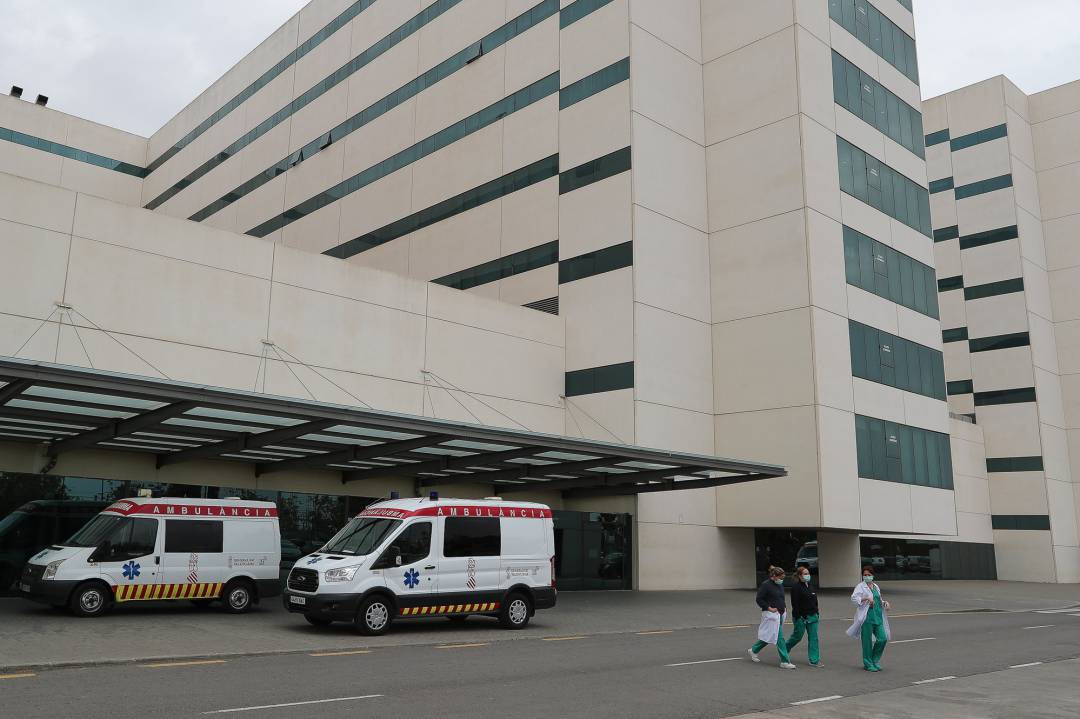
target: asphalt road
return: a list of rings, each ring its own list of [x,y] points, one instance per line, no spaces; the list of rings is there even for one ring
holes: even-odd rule
[[[518,641],[490,641],[478,618],[475,633],[453,631],[451,644],[381,646],[343,651],[82,667],[0,676],[0,712],[11,719],[67,717],[117,719],[132,717],[344,717],[436,716],[443,717],[670,717],[722,717],[791,707],[791,703],[831,697],[867,698],[861,716],[887,717],[889,707],[877,705],[872,695],[902,688],[920,689],[928,679],[958,687],[981,681],[991,688],[966,693],[975,706],[990,689],[1009,686],[1008,681],[986,679],[997,671],[1022,690],[1024,672],[1057,671],[1042,683],[1029,716],[1076,716],[1080,664],[1074,661],[1080,654],[1080,609],[1060,613],[988,612],[894,616],[893,637],[878,675],[862,671],[857,642],[843,635],[848,621],[832,620],[822,623],[824,669],[807,667],[804,645],[792,651],[798,670],[779,670],[772,647],[763,651],[761,664],[748,662],[745,651],[754,638],[755,627],[681,629],[566,636],[538,636]],[[962,716],[994,716],[973,711]]]

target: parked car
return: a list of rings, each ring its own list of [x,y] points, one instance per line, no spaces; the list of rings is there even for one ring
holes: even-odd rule
[[[0,594],[13,588],[27,561],[47,546],[72,535],[90,519],[107,506],[108,502],[73,500],[34,500],[23,505],[0,520]]]

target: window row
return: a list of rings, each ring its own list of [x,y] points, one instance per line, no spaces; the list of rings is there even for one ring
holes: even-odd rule
[[[1026,346],[1030,346],[1030,336],[1028,332],[1015,333],[972,339],[969,340],[969,350],[973,353],[1021,347]]]
[[[846,272],[848,283],[935,319],[939,317],[937,284],[934,269],[845,225],[843,229]]]
[[[634,362],[621,363],[593,368],[565,372],[565,396],[570,397],[632,388],[634,384]]]
[[[111,158],[6,128],[0,127],[0,140],[6,141],[66,158],[141,178],[146,177],[148,173],[145,169],[133,164]]]
[[[972,300],[1024,291],[1024,283],[1022,278],[1017,278],[967,287],[964,288],[965,300]]]
[[[957,381],[951,381],[947,383],[947,395],[950,396],[965,394],[971,394],[974,392],[972,380],[959,380]]]
[[[345,259],[490,202],[556,176],[558,172],[558,155],[552,155],[420,211],[327,250],[322,254]]]
[[[1015,472],[1043,471],[1044,467],[1042,456],[1029,456],[1027,457],[986,458],[986,465],[987,471],[992,473]]]
[[[954,152],[983,143],[1002,138],[1007,137],[1007,124],[1002,124],[997,126],[975,132],[959,137],[951,139],[950,144],[951,151]]]
[[[633,262],[633,244],[631,240],[620,244],[560,261],[559,266],[559,283],[563,284],[631,266]]]
[[[1050,531],[1051,528],[1049,515],[1001,515],[995,514],[991,516],[993,530],[1021,530]]]
[[[629,79],[630,71],[630,61],[628,57],[567,86],[559,91],[560,101],[560,110],[565,109],[583,100]]]
[[[934,194],[945,191],[954,189],[954,177],[947,177],[942,179],[934,180],[929,182],[929,190],[930,194]]]
[[[559,191],[562,195],[627,171],[631,169],[631,147],[626,147],[560,173]]]
[[[940,278],[938,281],[938,288],[939,292],[945,292],[964,288],[962,275],[952,276],[953,277]]]
[[[949,435],[863,416],[855,415],[858,473],[861,478],[902,483],[909,485],[953,490],[953,473]]]
[[[1012,404],[1032,403],[1036,402],[1036,391],[1034,387],[1021,388],[980,392],[974,394],[974,406],[986,406]]]
[[[955,187],[955,199],[959,200],[1011,187],[1013,186],[1013,180],[1011,174],[1001,176],[976,182],[961,186]]]
[[[1018,238],[1018,226],[1014,225],[1008,227],[971,234],[960,237],[959,245],[961,250],[971,249],[994,243],[1006,241]]]
[[[968,340],[968,327],[959,327],[961,328],[946,329],[942,331],[943,342],[947,343],[959,341],[964,341]]]
[[[266,119],[153,199],[146,207],[154,209],[268,133],[276,127],[418,31],[461,0],[439,0],[383,38]],[[469,46],[376,103],[373,108],[381,107],[380,115],[418,93],[444,79],[481,55],[557,12],[558,0],[544,0],[539,5]],[[345,122],[364,122],[363,112]],[[336,139],[329,133],[319,139],[319,143]],[[327,142],[318,149],[331,144]]]
[[[262,237],[326,206],[440,150],[558,91],[559,75],[554,73],[518,91],[369,167],[249,230],[247,234]],[[190,217],[194,221],[201,221],[256,189],[320,150],[309,146],[299,150],[253,178]],[[339,132],[340,126],[326,135],[319,141],[323,149],[358,128],[349,127]],[[350,124],[350,119],[343,126]]]
[[[950,141],[950,132],[948,128],[930,133],[925,136],[925,146],[930,147]]]
[[[553,264],[558,262],[558,240],[528,249],[432,280],[435,283],[461,290],[465,290]]]
[[[867,0],[829,0],[830,17],[878,55],[915,83],[919,82],[915,41],[898,26],[881,13]]]
[[[564,28],[570,25],[595,11],[611,2],[613,0],[576,0],[561,10],[560,15],[560,29]]]
[[[838,136],[837,143],[841,190],[930,238],[932,235],[929,196],[927,189]]]
[[[943,401],[947,398],[943,359],[941,352],[849,319],[849,338],[853,376]]]
[[[921,158],[925,158],[922,114],[906,103],[858,67],[833,50],[833,81],[835,102],[848,110],[896,142]]]
[[[221,107],[204,120],[149,165],[148,173],[155,170],[221,120],[290,67],[347,24],[363,11],[374,4],[375,0],[357,0],[325,26],[291,52]],[[436,16],[462,0],[442,0],[428,8],[425,12]],[[440,5],[448,6],[439,10]]]
[[[935,229],[933,233],[933,238],[935,242],[941,242],[950,240],[959,237],[959,229],[957,225]]]

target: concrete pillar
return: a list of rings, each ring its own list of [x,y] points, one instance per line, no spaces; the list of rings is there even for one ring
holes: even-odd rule
[[[817,535],[818,539],[818,585],[823,588],[853,587],[857,583],[860,572],[861,558],[859,534],[819,531]]]

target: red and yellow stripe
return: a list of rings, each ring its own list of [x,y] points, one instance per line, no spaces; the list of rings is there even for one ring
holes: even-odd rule
[[[496,602],[488,602],[486,603],[477,603],[449,605],[437,605],[402,608],[400,612],[401,616],[432,616],[450,614],[454,614],[498,611],[500,604]]]
[[[212,599],[220,597],[223,589],[223,583],[196,583],[192,584],[156,584],[134,585],[121,585],[113,587],[115,600],[119,602],[128,601],[157,600],[184,599]]]

